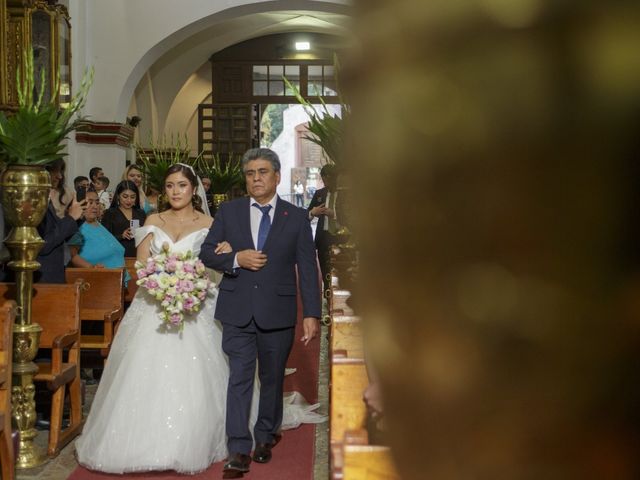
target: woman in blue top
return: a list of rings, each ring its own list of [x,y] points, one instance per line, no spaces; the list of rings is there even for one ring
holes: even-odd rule
[[[99,206],[98,194],[91,187],[86,194],[87,207],[84,213],[85,222],[80,226],[79,231],[81,238],[81,246],[72,247],[72,257],[70,263],[72,267],[95,268],[105,267],[108,268],[119,268],[125,266],[124,254],[125,250],[124,246],[104,227],[98,222]],[[129,276],[125,270],[125,277]],[[125,278],[125,283],[128,279],[129,278]]]

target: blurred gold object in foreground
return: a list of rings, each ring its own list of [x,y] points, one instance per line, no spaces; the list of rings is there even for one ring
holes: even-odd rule
[[[344,85],[353,110],[349,158],[354,190],[354,235],[360,251],[358,302],[366,331],[367,351],[380,371],[390,443],[400,475],[404,479],[640,479],[637,364],[639,348],[640,234],[636,212],[640,201],[637,185],[640,113],[640,4],[636,1],[463,1],[455,2],[408,0],[389,2],[361,0],[355,27],[362,49],[348,62]]]

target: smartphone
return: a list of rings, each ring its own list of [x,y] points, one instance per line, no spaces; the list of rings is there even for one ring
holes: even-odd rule
[[[82,202],[86,197],[86,189],[84,188],[80,188],[76,189],[76,198],[78,202]]]
[[[130,226],[132,233],[135,233],[135,230],[140,227],[140,221],[137,219],[132,219],[130,222]]]

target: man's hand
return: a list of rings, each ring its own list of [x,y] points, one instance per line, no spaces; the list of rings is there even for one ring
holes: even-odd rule
[[[319,329],[318,319],[314,317],[305,317],[303,320],[303,328],[304,334],[301,340],[306,346],[311,340],[317,336]]]
[[[324,214],[324,211],[327,209],[323,203],[312,208],[309,212],[312,216],[317,217]]]
[[[258,271],[266,265],[267,261],[267,255],[259,251],[251,249],[241,251],[237,253],[237,262],[240,267],[254,271]]]

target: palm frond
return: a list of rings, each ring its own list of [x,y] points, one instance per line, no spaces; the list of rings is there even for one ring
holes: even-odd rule
[[[232,190],[234,186],[241,186],[244,182],[244,177],[242,172],[241,163],[239,158],[233,158],[223,161],[218,154],[214,154],[213,159],[209,160],[201,157],[196,166],[202,177],[208,177],[211,181],[211,192],[217,194],[228,193]]]
[[[307,127],[310,134],[304,137],[322,148],[331,162],[335,164],[339,163],[342,154],[344,142],[344,126],[350,115],[350,108],[339,94],[342,117],[331,113],[323,98],[319,95],[320,108],[318,108],[302,96],[299,89],[295,85],[291,84],[286,77],[282,77],[288,89],[292,90],[297,100],[303,107],[309,116],[309,119]]]
[[[138,144],[135,145],[136,153],[145,176],[146,185],[161,193],[164,189],[164,183],[167,171],[173,165],[177,163],[182,163],[196,168],[195,164],[200,157],[200,155],[194,158],[190,157],[191,151],[186,134],[184,136],[171,134],[167,140],[166,134],[154,141],[150,135],[149,140],[149,147],[144,147]]]

